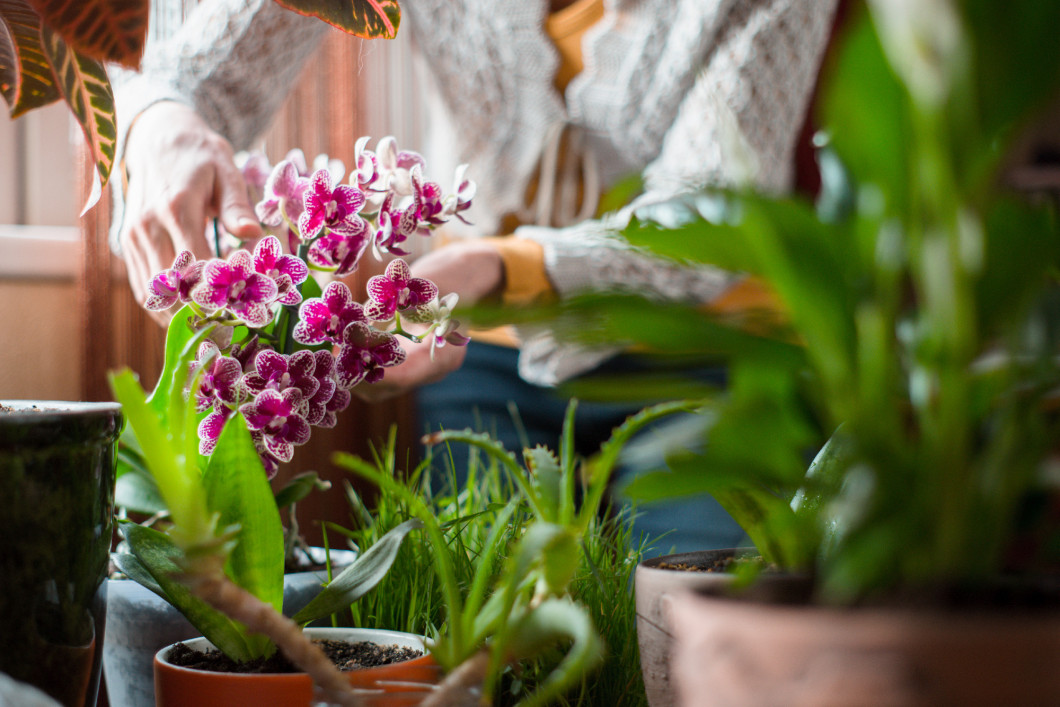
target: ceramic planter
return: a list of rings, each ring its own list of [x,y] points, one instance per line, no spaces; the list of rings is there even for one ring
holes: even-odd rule
[[[310,707],[314,686],[306,674],[243,674],[211,672],[175,666],[166,661],[166,656],[173,646],[168,646],[157,653],[154,661],[157,702],[158,707],[230,707],[234,705],[268,705],[272,707]],[[428,653],[414,660],[349,672],[350,682],[360,690],[360,703],[368,707],[400,707],[420,704],[441,680],[442,670]],[[354,628],[309,628],[305,630],[311,637],[401,645],[424,650],[423,638],[408,633]],[[213,647],[204,637],[183,642],[194,650],[204,651]]]
[[[108,579],[106,629],[103,662],[108,702],[115,707],[154,707],[155,701],[153,660],[156,653],[168,645],[201,635],[183,615],[162,598],[134,581],[126,579]],[[284,578],[284,614],[292,616],[318,594],[328,578],[325,569],[286,574]],[[331,550],[332,564],[340,568],[352,562],[356,554],[347,550]],[[322,548],[309,548],[316,560],[323,562],[324,552]]]
[[[684,564],[697,567],[710,567],[717,561],[732,557],[737,550],[723,549],[670,555],[647,560],[639,564],[635,571],[636,624],[642,672],[649,704],[653,707],[670,707],[675,699],[670,682],[670,659],[672,632],[667,622],[664,599],[675,592],[699,590],[712,591],[731,584],[732,576],[718,572],[700,572],[663,569],[659,566]]]
[[[117,404],[28,401],[0,401],[0,535],[5,545],[0,560],[0,672],[41,689],[66,706],[93,707],[98,692],[106,608],[106,574],[113,533],[113,502],[115,463],[115,442],[121,426],[121,409]]]
[[[681,707],[693,707],[785,704],[824,707],[856,705],[920,706],[925,705],[1060,705],[1060,611],[941,611],[889,609],[846,609],[768,604],[688,593],[667,598],[674,637],[672,676]]]

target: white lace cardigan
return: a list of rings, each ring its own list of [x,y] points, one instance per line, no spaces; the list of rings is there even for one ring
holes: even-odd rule
[[[636,206],[710,184],[752,183],[765,190],[781,191],[790,185],[796,142],[832,22],[836,0],[605,0],[605,16],[584,36],[584,69],[560,96],[552,84],[559,57],[543,29],[549,0],[404,0],[402,31],[411,31],[449,115],[460,160],[472,164],[470,175],[480,185],[471,215],[480,233],[491,236],[503,214],[519,210],[545,146],[558,126],[573,126],[584,135],[604,188],[634,171],[643,174],[647,192],[623,212],[565,227],[523,226],[516,234],[543,243],[547,276],[561,297],[587,289],[624,288],[674,299],[709,301],[727,287],[733,275],[715,269],[679,267],[638,253],[614,235]],[[189,103],[239,150],[248,146],[264,129],[327,26],[282,9],[272,0],[205,0],[174,37],[148,52],[140,75],[118,78],[119,151],[131,120],[151,103],[168,98]],[[525,379],[551,385],[591,368],[614,351],[590,351],[558,343],[545,331],[525,332],[520,367]]]

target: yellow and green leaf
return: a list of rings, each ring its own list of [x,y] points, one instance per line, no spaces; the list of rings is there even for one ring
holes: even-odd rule
[[[42,46],[40,17],[25,0],[0,0],[0,91],[9,107],[11,117],[16,118],[33,109],[49,104],[60,98],[61,94],[56,84],[51,66],[46,57]]]
[[[42,43],[46,55],[54,70],[58,85],[64,98],[70,106],[85,135],[101,180],[106,183],[113,165],[116,143],[116,126],[113,94],[104,66],[99,62],[79,53],[68,46],[57,32],[47,29],[42,29]]]
[[[303,15],[316,17],[346,32],[362,38],[378,38],[391,39],[395,37],[400,23],[400,11],[397,0],[276,0],[281,6]]]
[[[131,68],[138,66],[146,41],[149,13],[149,0],[28,0],[47,26],[57,32],[70,47],[80,54],[99,61],[112,61]]]

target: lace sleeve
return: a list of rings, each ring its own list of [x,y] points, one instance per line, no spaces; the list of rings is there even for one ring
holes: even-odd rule
[[[709,302],[725,291],[738,276],[714,267],[689,267],[656,258],[632,248],[617,235],[636,208],[712,184],[731,185],[751,183],[768,192],[786,189],[790,183],[796,139],[817,75],[834,12],[836,0],[767,0],[735,4],[702,71],[682,102],[659,155],[644,171],[646,193],[622,212],[565,229],[522,227],[516,233],[543,243],[547,273],[561,297],[587,290],[628,290],[679,301]],[[519,365],[522,378],[541,385],[554,385],[586,371],[618,351],[613,348],[590,349],[556,340],[551,331],[525,327]]]
[[[119,150],[123,148],[129,125],[148,106],[160,100],[176,100],[192,105],[211,126],[230,141],[236,149],[244,148],[264,130],[295,81],[306,59],[314,51],[327,28],[320,20],[299,15],[280,6],[273,0],[209,0],[198,5],[175,35],[149,48],[139,73],[121,73],[115,80],[119,126]]]
[[[709,301],[726,289],[732,276],[713,268],[685,268],[643,255],[613,234],[627,223],[634,208],[712,184],[729,185],[751,183],[768,192],[787,189],[791,178],[796,140],[814,86],[834,10],[836,0],[772,0],[735,4],[718,35],[718,43],[681,104],[658,157],[644,170],[646,193],[627,209],[601,221],[591,221],[566,229],[521,228],[518,235],[543,242],[549,276],[560,296],[588,289],[632,289],[670,299]]]

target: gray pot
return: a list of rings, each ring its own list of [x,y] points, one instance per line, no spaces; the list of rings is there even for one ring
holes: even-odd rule
[[[166,645],[197,637],[201,634],[178,611],[157,595],[134,581],[126,579],[108,579],[107,595],[106,638],[104,646],[103,664],[108,700],[112,707],[155,707],[153,656]],[[284,578],[284,613],[291,617],[318,594],[327,578],[325,569],[287,574]],[[346,566],[356,557],[352,551],[331,550],[332,566]],[[311,548],[315,557],[323,558],[322,548]]]
[[[734,576],[719,572],[685,571],[661,568],[660,566],[686,564],[693,567],[711,566],[716,560],[732,557],[737,551],[731,549],[676,554],[650,559],[639,564],[635,572],[636,624],[642,672],[649,705],[653,707],[672,707],[676,702],[670,674],[670,660],[673,642],[672,629],[668,624],[666,597],[688,591],[717,591],[731,584]]]
[[[5,545],[0,555],[0,670],[18,682],[31,684],[66,706],[93,707],[98,693],[105,612],[107,563],[113,532],[113,501],[115,470],[115,443],[121,424],[121,409],[117,404],[38,401],[0,401],[0,537]]]

